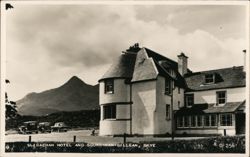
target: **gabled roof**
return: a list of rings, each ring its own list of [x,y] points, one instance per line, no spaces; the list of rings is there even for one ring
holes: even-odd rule
[[[144,81],[149,80],[157,79],[158,73],[157,69],[155,67],[153,59],[148,57],[147,52],[145,48],[142,48],[137,54],[136,61],[135,63],[133,77],[131,81],[132,82]]]
[[[242,66],[237,66],[239,67],[234,67],[221,69],[206,71],[191,73],[188,74],[184,76],[186,82],[188,87],[187,91],[198,91],[214,89],[228,88],[241,87],[245,87],[246,85],[246,75],[244,71]],[[210,84],[206,84],[205,81],[205,75],[208,74],[214,74],[216,78],[215,79],[215,83]]]

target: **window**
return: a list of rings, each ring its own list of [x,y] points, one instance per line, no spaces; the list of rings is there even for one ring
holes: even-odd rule
[[[171,94],[171,81],[169,79],[165,78],[165,94]]]
[[[170,105],[168,103],[166,106],[166,119],[169,120],[170,118]]]
[[[178,117],[177,120],[177,126],[179,127],[183,127],[183,123],[184,125],[183,121],[183,117]]]
[[[113,94],[114,92],[114,80],[112,79],[108,79],[110,80],[105,80],[105,93],[108,93]]]
[[[178,108],[180,108],[180,101],[178,101]]]
[[[217,104],[225,104],[226,102],[226,91],[221,91],[217,92]]]
[[[223,126],[232,126],[232,114],[224,114],[220,115],[220,125]]]
[[[104,114],[104,119],[115,119],[116,117],[116,105],[106,105],[108,106],[103,106]]]
[[[191,127],[195,127],[196,125],[196,116],[191,116]]]
[[[187,107],[189,107],[193,105],[194,103],[194,94],[186,94],[185,97],[185,103]]]
[[[206,74],[205,77],[205,83],[209,84],[210,83],[214,83],[214,74]]]
[[[210,116],[209,115],[205,115],[204,118],[204,126],[210,126]]]
[[[188,127],[189,125],[189,117],[188,116],[184,116],[184,127]]]
[[[197,117],[197,126],[200,127],[202,126],[202,117],[203,116],[199,115]]]
[[[212,115],[211,116],[211,126],[217,126],[217,124],[216,115],[214,114]]]

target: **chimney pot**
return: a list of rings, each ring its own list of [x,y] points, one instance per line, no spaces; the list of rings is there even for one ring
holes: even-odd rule
[[[178,69],[179,73],[183,76],[187,73],[188,65],[188,58],[182,51],[180,55],[178,55]]]

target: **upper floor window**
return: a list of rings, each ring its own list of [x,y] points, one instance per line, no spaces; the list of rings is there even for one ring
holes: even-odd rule
[[[215,75],[213,74],[206,74],[205,77],[205,83],[209,84],[210,83],[214,83],[215,81]]]
[[[220,91],[216,93],[217,95],[217,104],[225,104],[226,102],[226,91]]]
[[[113,94],[114,92],[114,80],[112,79],[107,79],[109,80],[105,80],[105,93],[108,93]]]
[[[169,120],[170,118],[170,105],[168,103],[166,106],[166,119]]]
[[[185,104],[188,108],[189,107],[193,106],[194,102],[194,94],[186,94],[185,97]]]
[[[165,94],[171,94],[171,80],[166,78],[165,79]]]
[[[116,119],[116,105],[106,105],[108,106],[103,106],[103,111],[104,109],[103,115],[104,119]]]

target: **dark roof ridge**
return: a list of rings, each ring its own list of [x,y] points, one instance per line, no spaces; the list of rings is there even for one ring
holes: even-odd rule
[[[158,53],[148,48],[144,47],[142,47],[143,50],[143,48],[147,51],[148,50],[158,55],[163,58],[172,62],[176,64],[179,64],[177,62],[173,60]]]
[[[239,68],[243,68],[243,66],[233,66],[231,67],[222,68],[218,69],[207,70],[201,71],[193,72],[190,74],[202,73],[216,71],[230,69]]]

